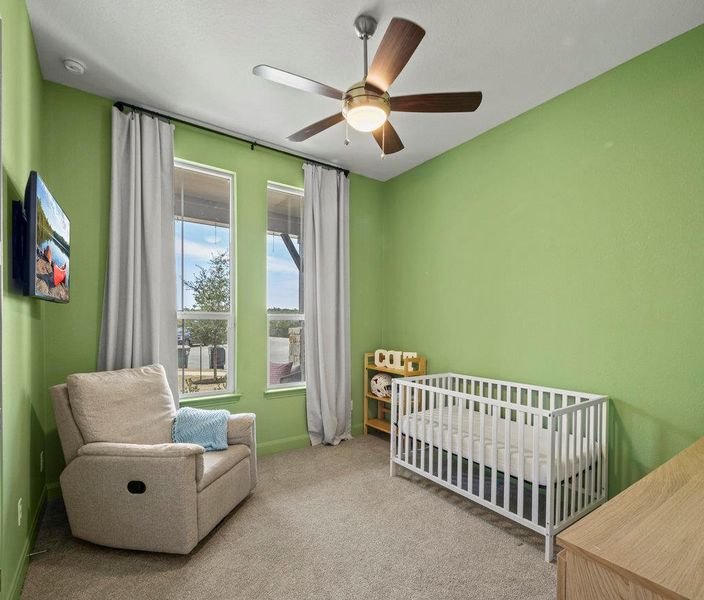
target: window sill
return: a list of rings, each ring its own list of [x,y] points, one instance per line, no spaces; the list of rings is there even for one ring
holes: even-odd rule
[[[232,393],[218,394],[183,398],[179,400],[179,406],[192,406],[196,407],[197,405],[222,406],[226,406],[241,399],[242,394],[233,392]]]
[[[298,396],[305,395],[306,391],[306,386],[296,386],[294,387],[289,387],[275,388],[269,389],[264,392],[264,396],[268,398],[284,397],[291,396]]]

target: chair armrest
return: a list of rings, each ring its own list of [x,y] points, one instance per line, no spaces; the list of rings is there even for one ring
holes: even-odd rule
[[[162,458],[166,459],[183,458],[195,456],[196,462],[196,481],[200,481],[203,475],[203,459],[204,449],[201,445],[186,443],[168,443],[151,445],[107,442],[96,442],[83,445],[78,451],[78,456],[82,456],[132,458]]]
[[[238,414],[230,414],[228,421],[228,445],[244,444],[248,446],[250,450],[250,471],[251,491],[255,488],[258,479],[257,470],[256,445],[256,415],[253,413],[242,413]]]
[[[189,456],[195,454],[204,454],[204,448],[196,444],[184,443],[169,443],[149,445],[147,444],[139,444],[104,442],[95,442],[83,445],[78,451],[78,455],[105,456],[144,457],[164,458]]]
[[[251,413],[242,413],[238,414],[230,414],[228,421],[228,445],[244,444],[248,446],[253,454],[255,454],[256,446],[256,429],[255,425],[256,419],[255,414]]]

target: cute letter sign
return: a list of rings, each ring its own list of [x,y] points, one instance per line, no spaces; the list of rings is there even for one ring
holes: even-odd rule
[[[404,352],[392,350],[379,349],[375,351],[374,360],[376,366],[401,370],[406,360],[412,358],[417,358],[417,352]]]

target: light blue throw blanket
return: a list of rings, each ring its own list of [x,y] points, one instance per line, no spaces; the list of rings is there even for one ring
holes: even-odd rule
[[[172,429],[172,438],[174,443],[193,443],[204,447],[205,451],[224,450],[228,448],[227,435],[227,425],[230,412],[223,410],[208,410],[185,407],[177,410]]]

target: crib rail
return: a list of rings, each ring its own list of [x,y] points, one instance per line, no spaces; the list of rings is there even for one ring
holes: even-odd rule
[[[392,476],[399,465],[427,478],[546,536],[546,560],[552,560],[554,535],[606,500],[608,491],[607,418],[608,398],[604,396],[450,373],[393,379],[392,386],[390,460]]]

